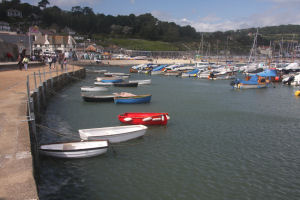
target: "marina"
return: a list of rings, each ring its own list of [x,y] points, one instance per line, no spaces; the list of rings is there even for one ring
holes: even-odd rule
[[[65,133],[59,136],[48,130],[41,130],[40,137],[41,144],[80,139],[79,134],[76,130],[94,127],[113,127],[122,125],[118,118],[121,113],[132,112],[167,112],[171,117],[167,126],[149,126],[144,136],[140,138],[119,144],[113,144],[104,155],[91,158],[71,160],[42,157],[40,161],[41,182],[39,188],[41,199],[65,198],[80,199],[144,199],[145,195],[151,199],[198,199],[202,197],[206,199],[234,198],[239,199],[292,199],[299,194],[299,190],[296,186],[299,182],[298,174],[299,118],[299,98],[294,95],[298,88],[275,83],[264,89],[239,90],[233,89],[230,84],[231,80],[218,80],[200,79],[196,77],[184,78],[173,76],[150,75],[142,73],[131,74],[130,80],[136,80],[151,79],[152,84],[134,88],[124,88],[114,87],[110,89],[109,93],[127,92],[137,94],[152,94],[152,101],[147,104],[128,104],[120,105],[109,102],[97,103],[83,101],[79,89],[82,85],[92,85],[97,74],[88,74],[83,81],[79,81],[61,91],[49,104],[43,119],[43,124],[50,128]],[[100,67],[111,72],[122,73],[128,73],[131,67]],[[106,95],[106,91],[95,93],[99,95]],[[90,70],[97,70],[97,67],[90,67]]]

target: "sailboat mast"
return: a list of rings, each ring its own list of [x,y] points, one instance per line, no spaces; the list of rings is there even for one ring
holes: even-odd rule
[[[248,63],[250,63],[251,62],[252,56],[255,52],[257,40],[258,30],[258,29],[257,27],[257,31],[254,38],[253,45],[251,49],[249,58]]]

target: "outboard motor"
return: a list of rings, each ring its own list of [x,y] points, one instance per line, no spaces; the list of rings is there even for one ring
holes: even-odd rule
[[[232,86],[236,85],[235,84],[235,81],[231,81],[230,84]]]
[[[235,79],[234,81],[231,81],[230,85],[232,86],[236,85],[240,83],[239,79]]]
[[[293,81],[295,77],[293,76],[291,76],[286,80],[281,81],[284,83],[282,84],[286,84],[290,85],[292,81]]]

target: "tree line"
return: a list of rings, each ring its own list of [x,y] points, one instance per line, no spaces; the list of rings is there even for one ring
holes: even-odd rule
[[[172,22],[160,21],[149,13],[136,16],[135,14],[113,16],[94,12],[92,8],[76,6],[69,11],[63,10],[56,6],[48,7],[48,0],[41,0],[37,6],[23,3],[19,0],[15,0],[7,1],[3,0],[0,4],[0,21],[6,21],[15,24],[24,29],[24,33],[28,30],[28,26],[35,25],[30,22],[39,21],[39,26],[46,29],[51,27],[57,29],[58,32],[66,27],[70,28],[81,35],[85,35],[92,39],[100,36],[107,37],[144,39],[152,41],[177,42],[185,43],[192,49],[200,49],[202,41],[204,48],[216,51],[219,49],[227,49],[238,52],[247,52],[251,47],[256,29],[254,28],[223,32],[219,31],[210,33],[198,32],[191,26],[180,26]],[[283,25],[281,26],[264,27],[259,29],[258,44],[263,45],[269,45],[271,40],[280,38],[283,38],[282,34],[286,34],[284,40],[288,36],[290,40],[299,40],[300,32],[300,25]],[[11,8],[17,9],[21,11],[23,15],[22,19],[11,18],[7,17],[6,11]],[[204,43],[201,39],[204,38]],[[18,24],[21,20],[23,22]],[[248,33],[253,33],[252,35]]]

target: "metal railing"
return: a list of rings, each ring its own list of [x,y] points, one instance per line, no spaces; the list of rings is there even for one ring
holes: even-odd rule
[[[53,78],[58,76],[60,74],[72,72],[74,73],[74,65],[71,66],[71,68],[69,64],[69,69],[68,66],[67,66],[61,69],[57,69],[60,67],[56,65],[55,69],[51,69],[49,66],[49,68],[46,66],[41,69],[37,70],[39,71],[32,74],[27,75],[26,85],[27,87],[27,99],[28,113],[27,120],[30,121],[35,121],[34,110],[33,100],[31,96],[32,92],[33,91],[34,91],[41,85],[45,82],[50,79],[52,80]],[[45,70],[48,68],[49,70]]]

